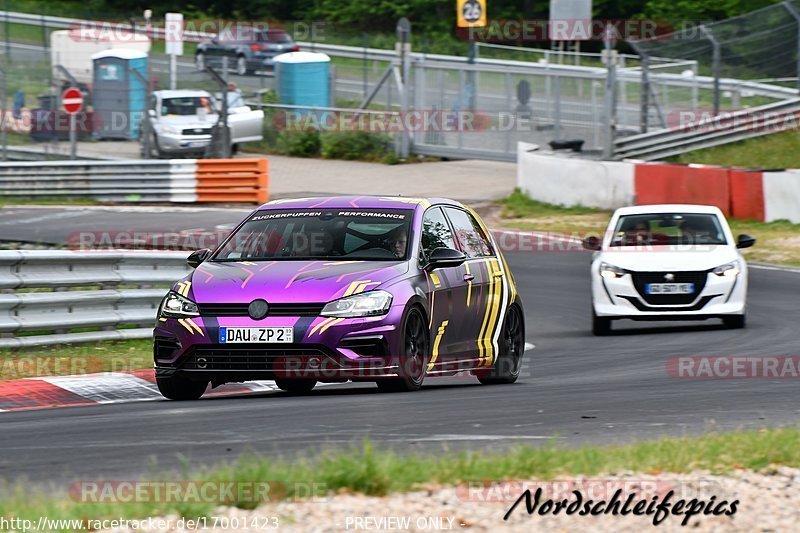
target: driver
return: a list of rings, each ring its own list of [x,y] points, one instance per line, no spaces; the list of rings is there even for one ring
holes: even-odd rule
[[[388,248],[396,257],[400,258],[404,256],[407,248],[407,233],[405,227],[401,226],[391,234],[388,240]]]

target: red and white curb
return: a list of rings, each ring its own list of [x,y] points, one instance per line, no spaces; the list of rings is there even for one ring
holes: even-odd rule
[[[6,381],[0,381],[0,412],[68,406],[106,404],[160,400],[164,399],[156,387],[154,372],[151,368],[132,372],[114,372],[80,375],[40,377]],[[207,392],[205,396],[211,397],[260,392],[279,391],[274,381],[254,381],[240,384],[227,384]]]

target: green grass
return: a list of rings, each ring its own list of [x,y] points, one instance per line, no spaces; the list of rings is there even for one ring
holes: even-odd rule
[[[569,449],[552,442],[542,447],[518,446],[504,453],[490,453],[470,451],[440,455],[400,454],[396,452],[377,450],[369,441],[348,451],[323,453],[312,458],[288,460],[254,456],[246,456],[223,466],[192,473],[171,477],[162,470],[152,479],[162,481],[183,481],[268,482],[278,490],[270,491],[271,501],[302,496],[311,484],[322,489],[313,495],[319,497],[344,491],[378,496],[397,492],[422,489],[433,484],[455,485],[469,480],[551,479],[567,475],[593,476],[624,471],[647,472],[688,472],[705,469],[719,475],[739,468],[759,470],[775,465],[800,466],[800,429],[782,428],[705,435],[700,437],[671,438],[622,446],[588,446]],[[0,516],[36,519],[43,515],[53,518],[140,518],[165,515],[172,512],[185,516],[207,515],[214,510],[215,505],[191,503],[93,503],[52,496],[18,482],[16,486],[3,488],[4,499],[0,500]],[[243,508],[254,508],[257,503],[251,500],[238,503]]]
[[[42,196],[0,196],[0,206],[29,205],[98,205],[102,203],[90,197],[72,196],[50,196],[44,195]]]
[[[732,167],[759,168],[800,168],[800,160],[797,155],[800,151],[800,134],[796,131],[787,131],[716,147],[690,152],[668,159],[673,162],[716,165]]]
[[[508,197],[500,202],[500,224],[506,227],[528,230],[547,231],[574,236],[582,238],[588,235],[601,236],[610,220],[611,212],[587,207],[560,207],[532,200],[518,190]],[[755,246],[741,251],[748,260],[769,263],[800,266],[800,225],[785,221],[776,221],[767,223],[748,220],[728,219],[733,235],[748,234],[755,236],[757,241]]]
[[[0,350],[0,381],[41,376],[66,375],[101,372],[134,370],[152,368],[153,362],[152,342],[148,339],[90,343],[47,347]]]

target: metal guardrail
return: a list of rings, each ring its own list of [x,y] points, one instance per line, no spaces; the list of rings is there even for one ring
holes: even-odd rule
[[[268,198],[268,179],[266,159],[261,158],[242,159],[196,159],[150,160],[9,162],[0,163],[0,196],[67,196],[92,197],[101,201],[128,202],[235,202],[264,203]]]
[[[156,318],[157,307],[171,284],[189,272],[185,252],[165,252],[71,251],[48,250],[44,251],[0,251],[0,348],[7,348],[150,337]]]
[[[647,161],[661,159],[690,151],[711,147],[778,132],[788,124],[795,125],[800,117],[800,99],[795,99],[771,104],[731,113],[721,122],[718,118],[711,117],[681,125],[668,129],[615,139],[615,154],[617,159],[632,158],[641,159]]]

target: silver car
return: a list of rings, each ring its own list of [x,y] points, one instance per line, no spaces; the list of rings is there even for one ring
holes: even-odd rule
[[[145,120],[149,121],[149,128],[143,128],[140,138],[140,150],[143,157],[147,156],[148,142],[151,157],[185,156],[189,155],[202,156],[212,139],[212,129],[219,119],[218,109],[222,107],[211,94],[203,90],[165,90],[152,92]],[[263,138],[264,113],[260,110],[253,110],[249,107],[245,105],[228,108],[228,121],[233,152],[240,143],[258,141]]]

